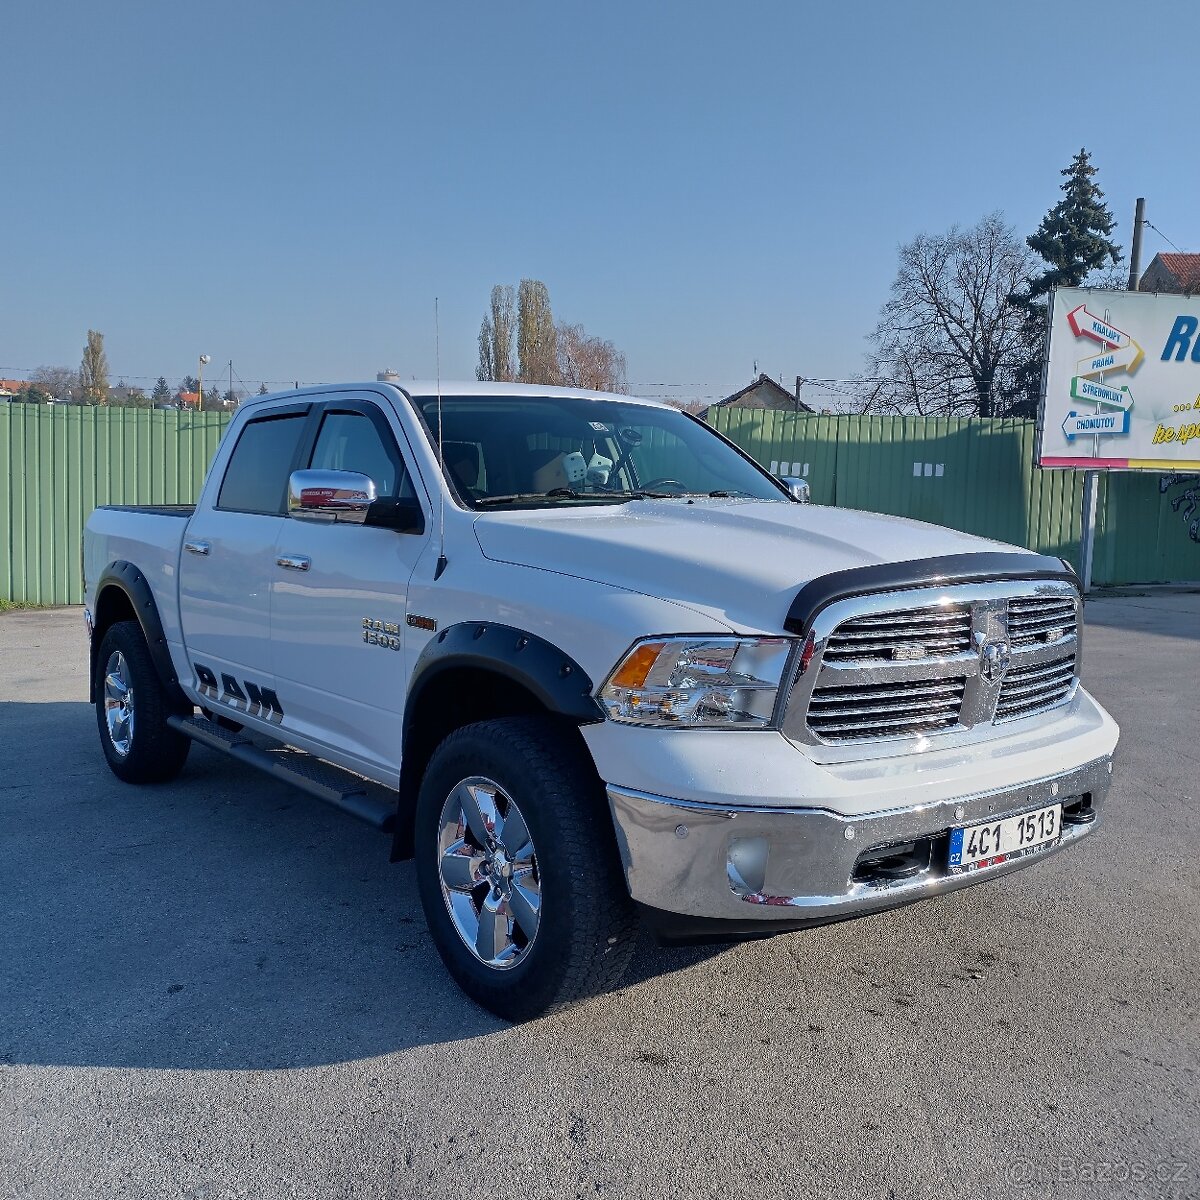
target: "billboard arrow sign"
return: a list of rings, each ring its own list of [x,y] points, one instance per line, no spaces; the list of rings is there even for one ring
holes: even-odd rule
[[[1082,377],[1096,376],[1106,372],[1124,372],[1132,374],[1137,370],[1144,358],[1144,352],[1138,343],[1130,339],[1129,345],[1120,349],[1111,349],[1092,357],[1079,360],[1077,366],[1077,376]]]
[[[1072,378],[1071,395],[1075,400],[1109,405],[1127,411],[1133,406],[1133,398],[1127,387],[1113,388],[1085,378],[1077,377]]]
[[[1129,336],[1089,312],[1084,304],[1067,313],[1067,320],[1076,337],[1088,337],[1107,347],[1122,348],[1130,344]]]
[[[1130,413],[1126,410],[1122,412],[1095,414],[1079,414],[1071,410],[1062,423],[1062,430],[1068,442],[1072,441],[1078,436],[1114,436],[1127,434],[1129,430]]]

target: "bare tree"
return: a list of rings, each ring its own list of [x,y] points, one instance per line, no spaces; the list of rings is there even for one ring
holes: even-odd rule
[[[627,389],[625,357],[612,342],[587,334],[581,324],[571,325],[564,322],[555,327],[559,382],[568,386],[600,391],[623,392]]]
[[[517,331],[518,377],[522,383],[557,384],[558,362],[555,325],[546,284],[538,280],[523,279],[519,284],[517,298]]]
[[[78,399],[80,388],[79,374],[70,368],[59,366],[42,366],[32,373],[30,382],[49,397],[62,400]]]
[[[104,335],[100,332],[88,329],[87,342],[84,348],[79,376],[83,400],[87,403],[102,404],[106,402],[109,384],[108,377],[108,364],[104,346]]]
[[[1032,255],[997,211],[967,230],[955,226],[943,235],[922,234],[900,248],[899,270],[872,338],[873,346],[867,378],[861,383],[861,412],[912,412],[924,414],[993,416],[1003,411],[1021,355],[1023,318],[1008,300],[1030,273]]]
[[[496,285],[492,289],[488,314],[484,316],[479,335],[479,363],[476,374],[478,380],[512,381],[514,377],[513,352],[514,328],[514,289],[509,285]]]

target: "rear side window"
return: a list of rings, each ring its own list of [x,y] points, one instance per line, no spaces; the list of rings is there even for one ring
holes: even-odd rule
[[[268,417],[248,422],[240,435],[225,473],[217,503],[220,509],[282,516],[285,510],[288,479],[307,418],[302,412],[272,418]]]

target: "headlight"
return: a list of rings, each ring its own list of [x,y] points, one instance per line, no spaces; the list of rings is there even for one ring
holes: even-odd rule
[[[780,687],[795,641],[785,638],[744,638],[714,636],[647,639],[634,645],[605,682],[599,697],[609,719],[639,725],[728,729],[766,729],[774,726]]]

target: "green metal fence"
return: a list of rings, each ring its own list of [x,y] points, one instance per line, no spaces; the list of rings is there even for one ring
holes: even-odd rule
[[[714,426],[777,474],[801,474],[809,478],[815,502],[909,516],[1063,556],[1078,564],[1082,477],[1071,471],[1040,471],[1033,466],[1034,428],[1032,421],[799,415],[765,410],[717,409],[711,417]],[[95,505],[109,503],[176,503],[193,501],[229,419],[225,414],[0,404],[0,598],[42,604],[78,603],[82,598],[78,547],[84,522]],[[1097,584],[1200,580],[1200,477],[1123,474],[1100,478],[1093,578]]]
[[[80,541],[84,523],[95,505],[113,503],[185,503],[193,501],[229,419],[228,415],[117,408],[7,404],[0,407],[0,598],[41,605],[81,602]]]
[[[1065,557],[1078,567],[1083,476],[1077,472],[1040,470],[1034,466],[1035,425],[1032,421],[873,416],[820,416],[772,410],[715,409],[709,417],[715,427],[777,474],[805,475],[816,502],[913,517]],[[1100,477],[1092,582],[1099,584],[1200,581],[1200,478],[1133,473]]]

